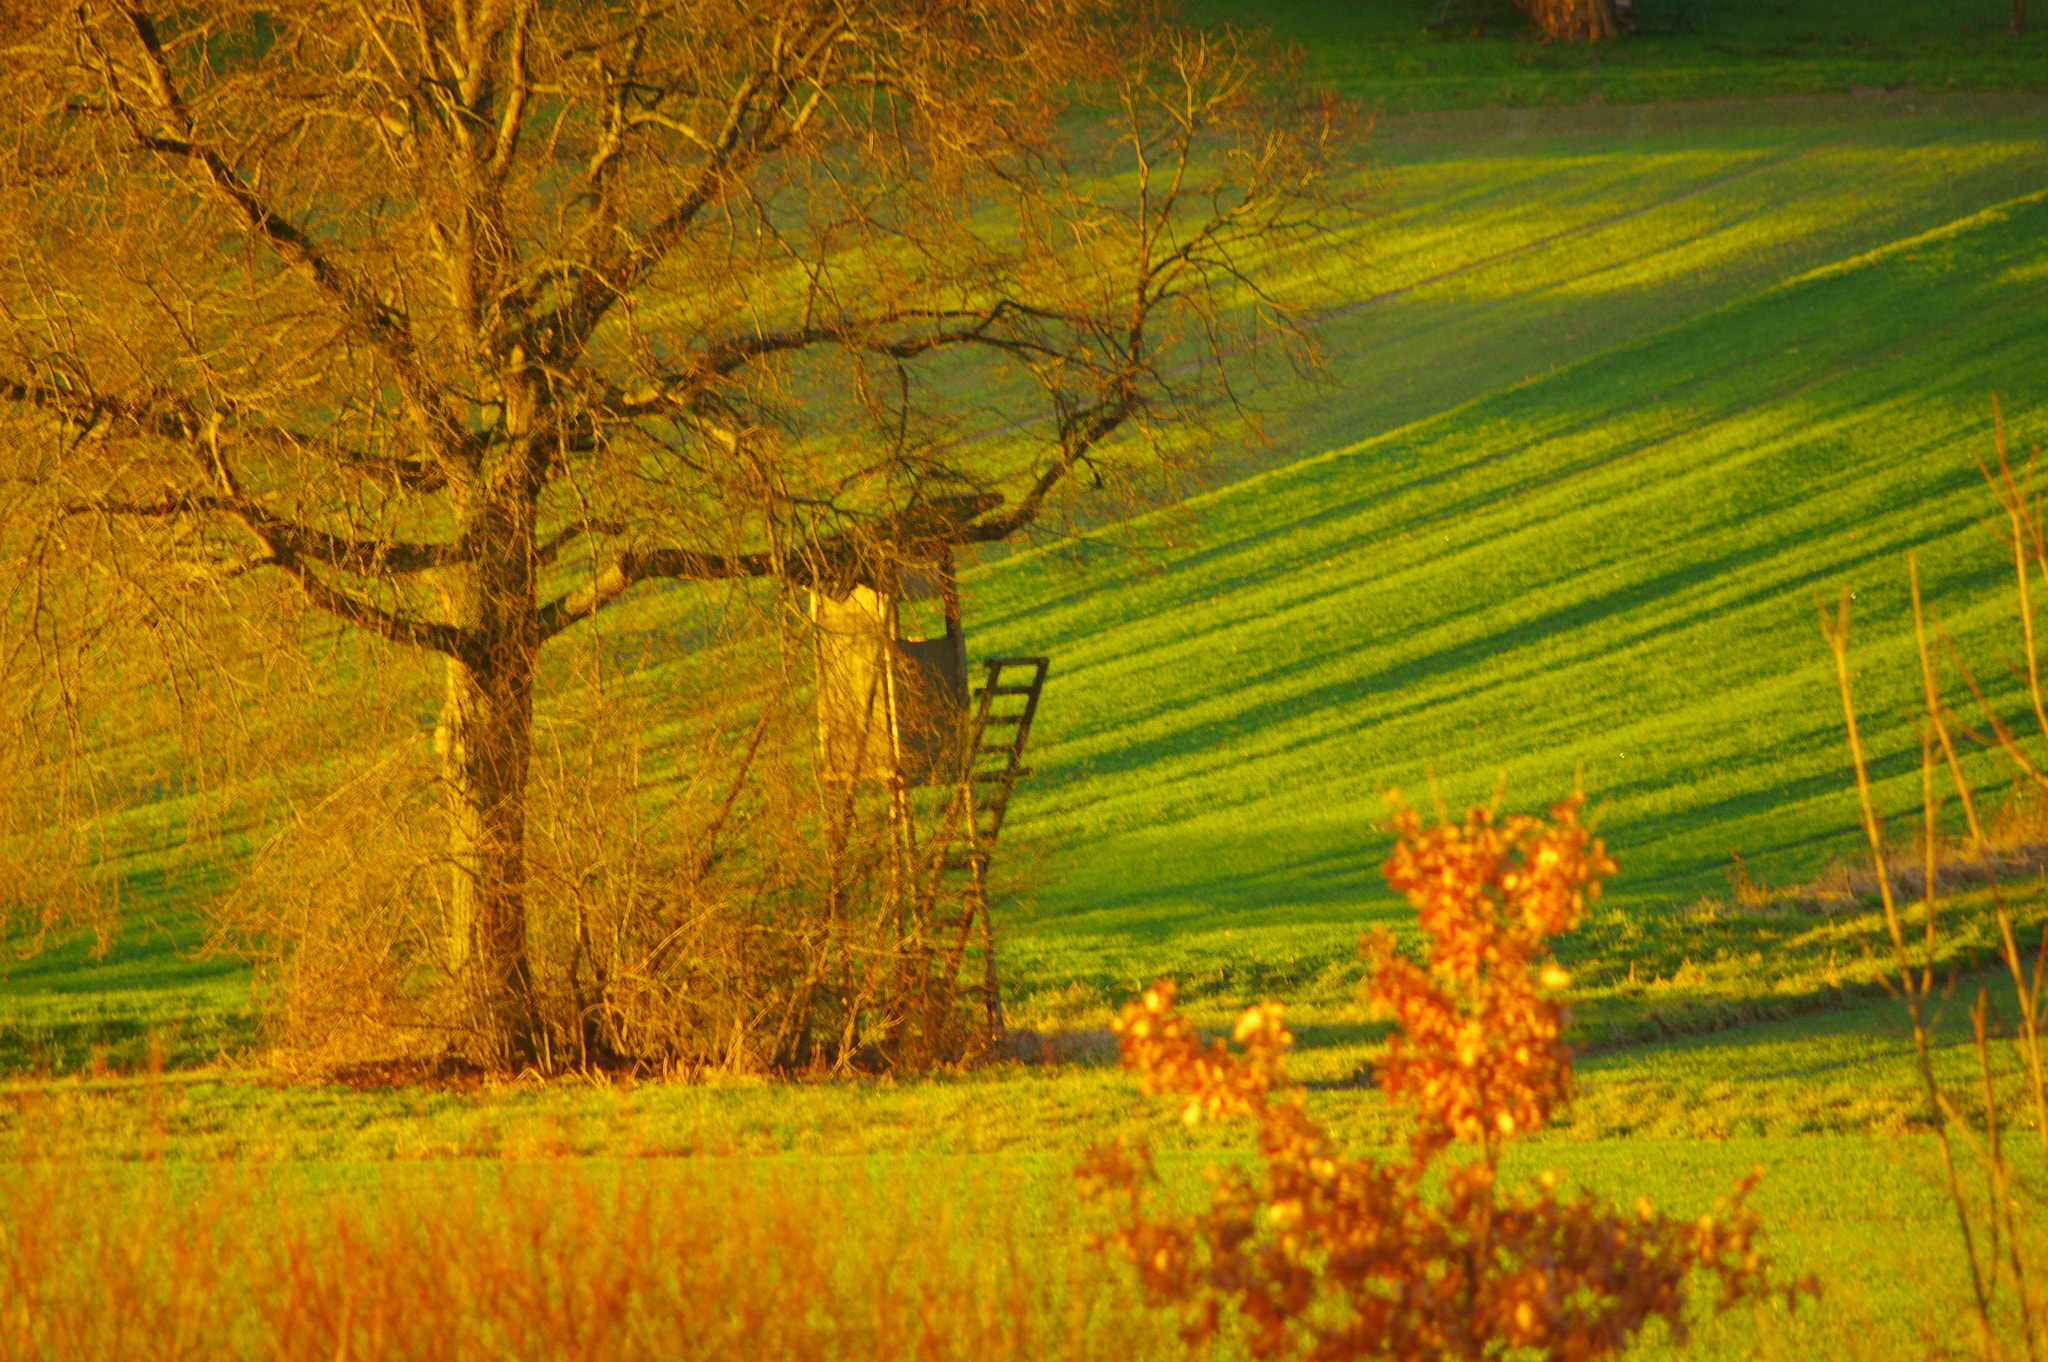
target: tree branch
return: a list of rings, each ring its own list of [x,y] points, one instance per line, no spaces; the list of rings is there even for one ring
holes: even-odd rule
[[[261,541],[273,558],[285,555],[360,576],[405,577],[470,561],[473,555],[453,544],[353,539],[278,517],[242,498],[207,494],[190,494],[146,502],[109,498],[90,498],[66,503],[60,510],[65,516],[96,515],[141,518],[164,518],[191,513],[226,516],[238,521]]]
[[[617,552],[589,582],[554,599],[539,610],[539,635],[545,640],[606,608],[640,582],[656,579],[708,581],[774,577],[801,586],[838,595],[857,583],[873,584],[890,579],[902,566],[934,558],[945,544],[972,541],[974,519],[1002,503],[999,494],[955,495],[916,505],[890,517],[809,539],[785,550],[727,555],[671,547]]]
[[[510,88],[496,131],[492,156],[486,171],[486,181],[494,195],[502,191],[523,130],[525,114],[533,89],[528,63],[528,43],[534,15],[534,0],[519,0],[511,20],[512,29],[507,60]]]
[[[773,554],[719,555],[676,549],[658,549],[642,552],[627,549],[617,553],[589,583],[561,595],[538,610],[538,635],[545,640],[607,607],[640,582],[660,578],[706,581],[781,576],[781,559]]]
[[[473,457],[472,440],[448,415],[419,362],[407,317],[379,301],[367,287],[329,259],[314,240],[275,209],[232,169],[220,152],[198,141],[196,124],[179,91],[151,18],[138,8],[127,15],[144,54],[152,99],[178,135],[169,138],[149,132],[121,89],[111,61],[93,38],[102,59],[101,76],[109,97],[143,149],[192,164],[249,231],[312,284],[344,318],[391,366],[407,405],[428,444],[451,478],[464,476]]]
[[[832,5],[787,47],[778,39],[771,63],[747,76],[728,99],[724,121],[687,188],[652,227],[637,240],[628,235],[594,255],[581,272],[572,298],[530,328],[536,335],[553,334],[556,354],[579,352],[615,302],[630,293],[681,242],[698,215],[732,179],[757,162],[777,152],[804,129],[824,99],[834,48],[851,34],[845,11]],[[607,177],[624,148],[625,133],[632,127],[659,125],[642,110],[629,117],[615,98],[612,125],[588,175],[588,191],[597,204],[588,226],[600,231],[616,225]],[[791,103],[806,85],[811,93],[792,109]],[[701,146],[704,138],[690,135]]]
[[[658,412],[699,412],[704,395],[741,368],[771,356],[794,353],[820,345],[835,345],[901,361],[959,346],[977,346],[1042,360],[1072,360],[1072,354],[1051,344],[999,328],[1009,316],[1072,324],[1075,319],[1005,298],[984,311],[949,309],[909,309],[858,319],[733,338],[703,351],[689,369],[657,375],[659,392],[637,397],[616,396],[611,405],[616,414],[632,416]],[[942,323],[935,330],[909,336],[880,334],[912,322]],[[962,326],[944,326],[948,322],[968,322]]]
[[[1099,443],[1123,424],[1136,408],[1136,398],[1125,390],[1066,423],[1068,429],[1063,435],[1060,455],[1039,475],[1023,499],[1006,514],[966,526],[957,543],[984,543],[1004,540],[1036,520],[1048,495]]]
[[[190,440],[204,428],[205,420],[188,400],[180,397],[154,403],[113,397],[62,385],[32,382],[0,374],[0,401],[37,406],[67,421],[82,425],[89,433],[123,423],[142,433],[172,440]]]
[[[291,576],[311,603],[344,621],[393,641],[432,650],[449,656],[472,660],[478,651],[473,638],[467,632],[449,624],[426,620],[385,609],[352,593],[323,582],[288,552],[273,552],[270,563]]]
[[[227,504],[223,499],[202,496],[149,503],[124,502],[113,499],[92,499],[68,504],[61,509],[66,515],[99,514],[160,518],[192,510],[233,513],[258,540],[267,555],[248,566],[270,566],[287,573],[312,604],[344,621],[395,642],[426,648],[452,656],[468,658],[476,651],[470,635],[454,626],[419,618],[382,607],[352,592],[323,581],[301,558],[297,548],[304,545],[316,559],[322,553],[347,554],[349,542]],[[430,556],[444,552],[441,546],[395,546],[429,551]]]
[[[190,440],[206,428],[209,418],[188,397],[176,396],[149,402],[111,396],[77,388],[32,382],[0,373],[0,401],[34,406],[95,432],[123,423],[139,433],[173,441]],[[317,456],[415,492],[435,492],[447,487],[445,473],[435,464],[359,450],[336,442],[305,435],[254,419],[232,402],[221,402],[227,418],[221,421],[219,433],[281,453],[303,458],[312,450]]]

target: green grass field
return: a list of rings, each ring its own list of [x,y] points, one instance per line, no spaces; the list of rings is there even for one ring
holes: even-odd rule
[[[1181,505],[982,564],[968,580],[971,653],[1048,652],[1054,671],[1003,853],[1021,888],[1003,919],[1013,1021],[1045,1028],[1092,1028],[1152,977],[1172,973],[1204,1022],[1264,995],[1294,1004],[1313,1111],[1362,1147],[1395,1135],[1379,1097],[1351,1082],[1379,1034],[1356,999],[1358,932],[1407,920],[1378,878],[1386,788],[1425,803],[1431,767],[1453,803],[1484,798],[1505,771],[1511,806],[1546,805],[1583,773],[1622,871],[1563,955],[1577,976],[1583,1091],[1570,1116],[1517,1154],[1619,1194],[1697,1210],[1755,1162],[1770,1170],[1759,1200],[1786,1264],[1830,1283],[1825,1313],[1716,1321],[1700,1335],[1706,1355],[1861,1356],[1918,1348],[1962,1292],[1901,1021],[1872,986],[1880,926],[1869,913],[1743,915],[1728,906],[1733,854],[1768,883],[1798,882],[1856,847],[1854,799],[1813,598],[1856,590],[1860,697],[1885,809],[1902,819],[1918,806],[1904,553],[1917,551],[1930,595],[1984,677],[2016,649],[1972,450],[1987,450],[1994,391],[2023,442],[2048,444],[2048,129],[2041,38],[2004,39],[1997,4],[1943,10],[1940,24],[1896,5],[1858,46],[1820,37],[1843,22],[1828,6],[1691,6],[1693,33],[1648,34],[1610,54],[1558,52],[1485,22],[1480,37],[1417,36],[1439,5],[1345,9],[1305,4],[1262,11],[1339,83],[1385,95],[1372,153],[1383,209],[1352,304],[1331,320],[1328,382],[1287,398],[1267,440],[1221,453],[1221,484]],[[1087,1144],[1123,1129],[1149,1132],[1178,1180],[1235,1145],[1227,1131],[1186,1132],[1106,1065],[1002,1066],[917,1083],[370,1091],[274,1085],[262,1070],[246,968],[201,954],[189,905],[135,860],[129,923],[103,960],[82,939],[9,967],[0,989],[0,1066],[16,1071],[0,1121],[20,1133],[56,1112],[67,1142],[111,1158],[275,1165],[307,1187],[351,1195],[461,1176],[474,1162],[562,1157],[828,1181],[853,1174],[950,1204],[969,1242],[1000,1200],[1039,1208],[1021,1232],[1030,1254],[1064,1255],[1076,1221],[1066,1169]],[[1981,898],[1961,903],[1950,966],[1974,969],[1985,948]],[[1964,987],[1944,1015],[1943,1072],[1966,1078]],[[161,1085],[132,1076],[153,1044],[171,1065]],[[2006,775],[1982,755],[1970,772],[1994,794]],[[2042,921],[2041,892],[2022,888],[2022,919]],[[1642,1],[1646,28],[1681,9]]]

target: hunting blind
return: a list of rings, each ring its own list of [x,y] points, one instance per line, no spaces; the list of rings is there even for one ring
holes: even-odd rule
[[[952,554],[949,550],[834,594],[819,589],[810,596],[818,665],[817,705],[820,768],[828,780],[845,783],[849,811],[860,788],[885,788],[892,836],[891,901],[900,932],[897,954],[919,979],[916,1029],[930,1035],[963,995],[981,997],[991,1034],[1003,1031],[993,930],[987,895],[988,866],[1017,780],[1030,772],[1021,764],[1049,664],[1045,657],[1001,657],[982,661],[979,683],[971,686]],[[981,981],[960,982],[971,948],[979,948]],[[913,790],[931,790],[921,815]]]

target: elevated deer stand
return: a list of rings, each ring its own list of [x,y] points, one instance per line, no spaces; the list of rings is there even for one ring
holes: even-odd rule
[[[814,591],[810,610],[817,633],[820,756],[826,773],[835,780],[880,781],[894,785],[925,784],[934,772],[948,772],[957,745],[959,720],[967,704],[966,657],[951,563],[949,558],[933,574],[905,573],[881,587],[855,583],[842,598]],[[944,633],[932,638],[904,637],[902,606],[936,594],[943,605]]]
[[[888,1041],[909,1042],[913,1032],[928,1045],[950,1049],[944,1038],[960,998],[980,995],[991,1036],[1003,1031],[995,942],[987,895],[988,865],[1017,779],[1028,773],[1021,762],[1048,667],[1045,657],[987,659],[981,684],[971,690],[952,559],[949,551],[927,564],[897,570],[890,581],[854,584],[841,597],[814,591],[810,608],[817,642],[820,764],[828,780],[846,783],[848,810],[860,785],[881,785],[887,794],[890,847],[885,915],[896,939],[898,986],[888,989],[878,1029]],[[937,599],[944,630],[931,637],[906,637],[904,605]],[[960,983],[969,948],[979,944],[981,982]],[[932,792],[920,814],[916,791]],[[1029,668],[1028,682],[1013,674]]]

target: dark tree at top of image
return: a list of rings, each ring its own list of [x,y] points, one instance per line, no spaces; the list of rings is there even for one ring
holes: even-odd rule
[[[1311,248],[1357,223],[1354,116],[1242,43],[1101,0],[211,0],[119,6],[86,2],[19,11],[0,40],[0,423],[9,510],[0,549],[35,612],[60,608],[65,581],[86,576],[250,613],[287,598],[441,662],[446,697],[435,736],[446,815],[444,967],[459,982],[480,1062],[538,1062],[523,860],[537,662],[548,642],[659,579],[846,590],[890,551],[1000,541],[1027,531],[1075,487],[1136,487],[1190,450],[1205,413],[1229,412],[1269,366],[1313,363]]]
[[[1517,7],[1530,16],[1549,40],[1596,42],[1616,39],[1633,30],[1631,0],[1515,0]]]

